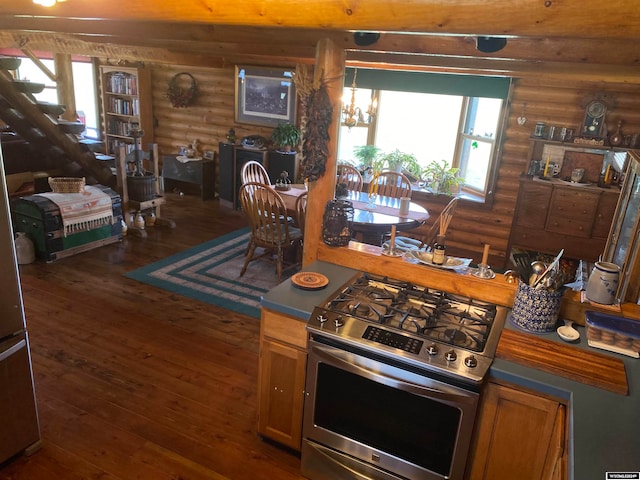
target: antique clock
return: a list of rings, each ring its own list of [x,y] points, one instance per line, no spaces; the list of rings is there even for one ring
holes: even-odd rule
[[[584,119],[581,132],[581,137],[596,138],[602,138],[606,111],[607,111],[607,107],[605,103],[599,100],[592,101],[586,106]]]

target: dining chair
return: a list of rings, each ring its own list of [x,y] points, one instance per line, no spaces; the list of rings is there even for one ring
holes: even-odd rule
[[[241,278],[244,275],[251,261],[261,258],[273,259],[275,253],[276,270],[278,281],[281,282],[285,253],[295,248],[296,259],[299,258],[302,239],[302,233],[300,229],[291,226],[288,221],[286,205],[277,191],[266,184],[258,182],[249,182],[242,185],[239,192],[242,208],[249,221],[251,233],[243,267],[240,273]],[[258,246],[266,250],[260,255],[254,256]]]
[[[268,185],[272,185],[267,171],[263,165],[259,162],[255,160],[251,160],[243,164],[241,171],[241,180],[243,184],[251,182],[256,182]]]
[[[412,189],[410,180],[403,174],[399,172],[389,171],[382,171],[374,176],[369,185],[368,193],[376,193],[381,196],[385,196],[398,198],[411,196]]]
[[[343,183],[347,185],[348,190],[350,191],[361,192],[363,184],[363,180],[362,176],[358,170],[354,167],[350,165],[346,164],[339,164],[337,167],[337,178],[336,183],[339,184]]]
[[[396,248],[403,250],[427,250],[434,245],[437,235],[446,235],[449,225],[452,219],[458,203],[459,197],[453,197],[441,212],[437,219],[433,223],[426,234],[417,237],[413,237],[404,235],[396,237]]]
[[[304,192],[296,198],[295,206],[296,214],[296,220],[297,226],[300,230],[304,237],[306,210],[308,198],[308,192]]]

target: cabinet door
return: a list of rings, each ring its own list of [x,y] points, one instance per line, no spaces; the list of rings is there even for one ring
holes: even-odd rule
[[[606,192],[601,195],[595,217],[592,233],[592,237],[599,238],[606,238],[608,237],[613,217],[615,213],[617,204],[619,199],[619,193],[617,192]]]
[[[234,198],[233,191],[235,170],[234,165],[235,162],[234,153],[235,148],[233,144],[223,143],[219,143],[219,184],[218,189],[219,193],[220,203],[230,207],[233,207]]]
[[[580,190],[579,187],[569,187],[565,188],[554,188],[549,208],[548,218],[546,226],[546,230],[555,233],[585,238],[591,237],[591,233],[598,205],[600,194],[599,192],[589,192]]]
[[[299,450],[301,446],[302,416],[303,411],[306,362],[307,355],[305,351],[279,342],[264,339],[261,343],[260,364],[260,383],[258,433],[289,447]]]
[[[475,438],[468,477],[471,480],[487,480],[504,479],[533,480],[566,478],[565,455],[565,407],[557,401],[513,388],[488,382],[485,388],[479,409]]]
[[[516,225],[537,228],[544,228],[547,218],[548,208],[552,190],[551,185],[541,183],[525,182],[520,185],[521,190],[519,196],[516,217],[515,221]]]

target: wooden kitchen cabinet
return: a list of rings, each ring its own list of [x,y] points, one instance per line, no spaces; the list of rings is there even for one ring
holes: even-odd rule
[[[299,451],[301,447],[302,421],[307,355],[306,351],[307,341],[306,322],[262,308],[261,318],[259,372],[258,405],[258,433],[268,438]]]
[[[581,259],[593,262],[603,253],[604,248],[619,195],[618,188],[602,188],[595,186],[586,186],[580,187],[524,176],[520,180],[520,187],[509,242],[509,252],[513,247],[529,250],[538,251],[554,255],[564,248],[564,256],[568,258]]]
[[[120,147],[124,146],[127,154],[134,149],[134,141],[129,133],[133,125],[137,125],[144,133],[141,142],[143,150],[149,144],[153,143],[153,123],[151,89],[151,70],[144,67],[131,67],[100,65],[100,80],[102,107],[102,124],[105,153],[109,155],[117,155]]]
[[[562,480],[567,478],[567,418],[566,405],[557,400],[518,388],[489,381],[485,387],[479,407],[476,425],[476,431],[467,472],[467,480],[487,480],[504,479],[533,480]]]

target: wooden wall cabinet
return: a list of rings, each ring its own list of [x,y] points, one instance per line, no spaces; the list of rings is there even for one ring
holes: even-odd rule
[[[485,386],[478,412],[475,437],[473,443],[467,475],[468,480],[518,479],[523,480],[562,480],[567,478],[567,417],[566,406],[559,401],[515,388],[489,381]]]
[[[281,444],[299,451],[301,447],[303,410],[307,355],[306,351],[307,343],[306,322],[263,308],[261,315],[260,348],[258,394],[258,433]]]
[[[134,149],[134,143],[130,135],[131,124],[137,124],[144,133],[140,143],[143,150],[149,144],[153,143],[153,126],[151,76],[150,69],[142,67],[126,67],[101,65],[100,70],[100,81],[102,106],[102,124],[105,153],[109,155],[117,155],[120,146],[124,145],[127,154]]]
[[[509,243],[509,251],[515,247],[557,255],[561,248],[565,250],[564,257],[580,259],[595,262],[603,252],[619,196],[619,189],[613,187],[608,189],[593,186],[583,187],[574,186],[522,176]]]

